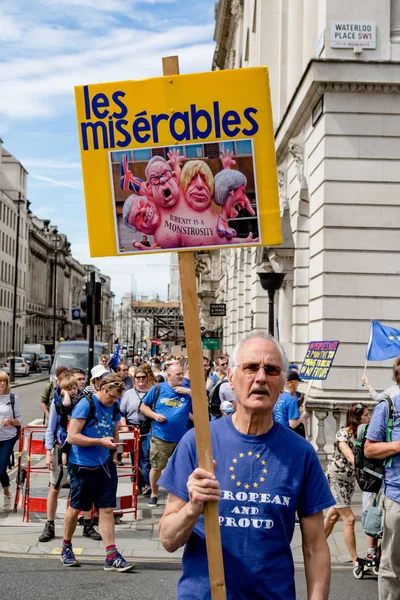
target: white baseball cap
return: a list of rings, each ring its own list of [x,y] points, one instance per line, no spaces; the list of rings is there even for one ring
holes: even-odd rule
[[[94,379],[99,378],[107,374],[109,374],[109,371],[102,365],[97,365],[91,369],[91,379]]]
[[[220,405],[220,410],[229,414],[235,412],[235,411],[234,407],[232,403],[228,401],[223,401]]]

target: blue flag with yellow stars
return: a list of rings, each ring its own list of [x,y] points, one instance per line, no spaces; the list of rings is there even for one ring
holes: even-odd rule
[[[388,326],[384,326],[380,323],[378,321],[372,320],[371,324],[370,335],[367,351],[367,360],[374,361],[381,361],[399,356],[400,354],[400,330]]]
[[[118,344],[111,358],[110,359],[108,364],[109,368],[115,371],[117,370],[120,360],[121,357],[120,344]]]

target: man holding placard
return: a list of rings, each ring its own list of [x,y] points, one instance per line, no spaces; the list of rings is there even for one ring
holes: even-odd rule
[[[324,600],[328,598],[330,575],[330,556],[324,533],[322,510],[334,503],[316,453],[310,444],[287,428],[273,421],[272,410],[284,385],[288,362],[279,343],[265,333],[253,333],[235,346],[230,360],[229,381],[237,397],[237,413],[211,423],[211,438],[216,466],[214,474],[198,468],[194,432],[187,432],[173,455],[160,481],[169,492],[166,508],[159,525],[161,540],[165,548],[171,552],[186,544],[183,562],[183,574],[178,585],[178,599],[207,599],[211,596],[205,543],[203,511],[206,502],[219,502],[219,520],[223,552],[229,575],[226,580],[228,598],[242,599],[295,600],[293,556],[290,547],[297,510],[300,521],[309,599]]]

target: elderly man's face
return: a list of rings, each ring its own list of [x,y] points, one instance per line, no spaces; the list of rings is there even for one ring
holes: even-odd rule
[[[157,205],[166,208],[170,208],[178,202],[180,193],[177,177],[176,173],[171,171],[170,165],[162,161],[156,161],[150,165],[148,176],[148,184],[147,189]]]
[[[254,338],[244,343],[240,349],[238,356],[238,365],[234,374],[229,370],[228,378],[234,391],[239,405],[248,410],[256,413],[260,413],[272,410],[283,388],[283,372],[276,376],[270,375],[266,375],[264,369],[260,368],[253,374],[248,374],[243,370],[246,366],[253,365],[273,365],[282,368],[281,357],[279,352],[272,342],[261,338]]]
[[[211,200],[211,195],[210,190],[206,181],[205,176],[201,173],[196,174],[190,182],[188,187],[185,193],[185,198],[187,203],[189,207],[197,211],[202,211],[206,209],[210,206]]]

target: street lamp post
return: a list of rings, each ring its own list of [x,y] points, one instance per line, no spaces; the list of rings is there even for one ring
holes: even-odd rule
[[[264,290],[268,291],[269,304],[268,317],[268,331],[270,335],[274,336],[274,302],[275,292],[281,288],[285,275],[285,273],[280,273],[272,271],[266,272],[257,273],[260,279],[261,285]]]
[[[18,274],[19,246],[20,220],[20,205],[26,202],[21,197],[21,193],[19,193],[19,197],[15,201],[17,204],[17,212],[16,235],[15,261],[14,278],[14,288],[13,307],[12,330],[12,342],[10,366],[10,379],[11,383],[15,383],[15,355],[16,333],[16,324],[17,302]]]

